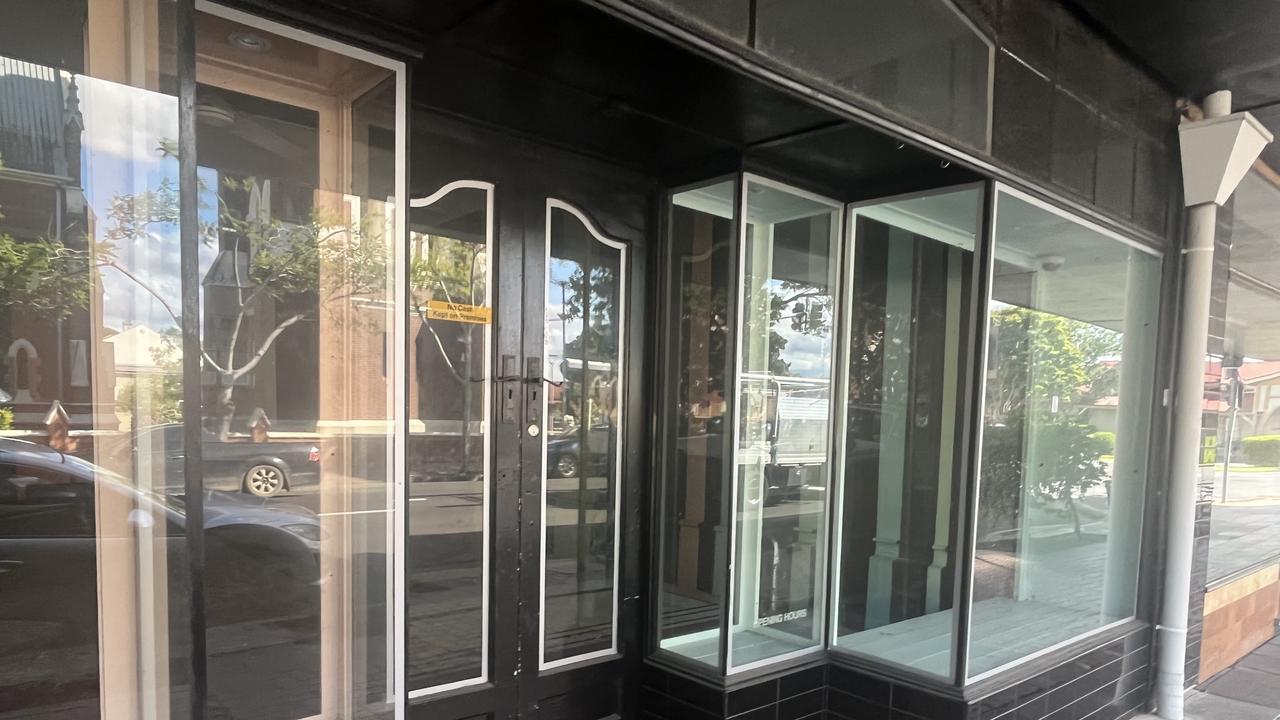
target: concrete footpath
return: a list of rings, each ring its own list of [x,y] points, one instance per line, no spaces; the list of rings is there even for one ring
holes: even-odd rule
[[[1229,669],[1220,673],[1188,694],[1185,707],[1187,720],[1277,720],[1280,716],[1280,635],[1242,659]]]

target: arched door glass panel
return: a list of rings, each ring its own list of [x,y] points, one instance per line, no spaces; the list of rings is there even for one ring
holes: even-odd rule
[[[618,522],[622,467],[621,426],[624,379],[626,246],[601,234],[582,212],[564,202],[548,199],[544,373],[548,382],[544,398],[544,480],[542,488],[542,592],[540,668],[546,669],[617,652]]]
[[[412,698],[485,682],[488,676],[490,449],[489,426],[491,341],[491,267],[493,224],[493,185],[479,181],[461,181],[448,184],[429,197],[411,200],[409,253],[410,293],[408,328],[410,342],[407,465],[409,473],[406,562],[406,683]]]

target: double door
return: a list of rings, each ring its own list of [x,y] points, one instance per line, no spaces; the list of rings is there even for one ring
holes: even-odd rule
[[[644,263],[653,207],[653,188],[643,179],[607,166],[426,113],[415,114],[411,160],[408,440],[405,575],[405,680],[409,718],[603,718],[622,714],[634,694],[631,668],[639,662],[641,477],[644,446]]]

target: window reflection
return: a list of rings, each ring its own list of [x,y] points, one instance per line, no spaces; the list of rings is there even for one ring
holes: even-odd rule
[[[833,3],[820,0],[761,0],[755,7],[755,43],[760,50],[778,60],[847,89],[975,148],[988,148],[989,140],[993,44],[948,0],[900,0],[890,3],[861,0]]]
[[[854,238],[843,473],[839,524],[835,646],[950,678],[952,666],[952,610],[958,558],[959,416],[962,406],[961,367],[971,336],[968,315],[981,190],[972,188],[938,191],[852,209]]]
[[[830,471],[831,390],[840,211],[828,203],[748,177],[740,264],[742,277],[739,317],[738,373],[736,395],[734,605],[731,609],[730,667],[739,667],[819,645],[824,604],[827,489]]]
[[[28,47],[33,58],[0,58],[0,291],[0,512],[11,535],[0,542],[0,624],[5,628],[0,717],[185,717],[190,699],[186,533],[204,532],[210,713],[240,718],[287,718],[339,712],[356,718],[387,708],[390,556],[392,375],[381,365],[390,350],[395,207],[393,70],[276,33],[221,8],[197,14],[198,186],[179,188],[172,4],[141,1],[124,14],[109,2],[7,7],[0,47]],[[180,277],[178,201],[184,191],[199,197],[199,273]],[[202,438],[205,527],[189,528],[184,470],[187,432]],[[183,406],[183,362],[202,369],[203,410]],[[183,357],[178,335],[183,325],[199,329],[200,357]],[[181,316],[183,282],[199,286],[199,314]],[[37,43],[14,43],[11,28],[57,28]],[[364,648],[352,662],[325,662],[356,644]]]
[[[440,690],[487,677],[489,458],[490,271],[492,186],[461,180],[414,204],[411,214],[410,280],[412,303],[409,320],[411,345],[409,394],[410,410],[408,450],[409,486],[407,568],[407,680],[410,691]]]
[[[979,675],[1026,655],[1132,615],[1135,611],[1139,545],[1152,388],[1151,380],[1160,259],[1003,190],[998,199],[983,417],[978,517],[969,654],[969,676]]]
[[[1274,219],[1280,204],[1280,188],[1255,169],[1245,176],[1233,196],[1229,258],[1231,267],[1226,296],[1226,322],[1220,357],[1205,361],[1205,411],[1218,413],[1216,432],[1205,431],[1201,454],[1201,478],[1207,484],[1212,474],[1213,491],[1207,577],[1210,584],[1226,581],[1280,557],[1280,534],[1275,523],[1275,498],[1280,497],[1280,374],[1280,321],[1274,289],[1280,281],[1280,257]],[[1272,128],[1275,118],[1259,113]]]
[[[666,297],[665,353],[661,407],[664,440],[659,528],[658,647],[710,667],[719,665],[726,581],[728,540],[723,505],[729,486],[730,467],[722,460],[731,454],[726,423],[728,381],[734,356],[729,331],[729,298],[733,288],[734,181],[727,181],[674,194],[670,207]]]
[[[235,523],[208,532],[208,545],[226,559],[207,568],[210,600],[209,691],[212,703],[241,718],[305,717],[336,712],[353,697],[353,716],[379,712],[388,699],[389,657],[391,551],[393,377],[391,366],[395,223],[394,192],[395,94],[391,70],[224,16],[197,14],[197,116],[201,231],[201,346],[207,488],[228,492],[229,502],[298,516],[280,523],[311,541],[310,553],[294,555],[271,545],[259,528]],[[368,649],[349,667],[325,661],[325,657],[357,639]],[[285,667],[291,682],[266,681]],[[287,569],[248,559],[267,556]]]
[[[548,205],[548,252],[544,367],[549,386],[545,389],[543,519],[542,666],[613,652],[616,648],[618,510],[621,490],[621,429],[623,386],[625,270],[624,246],[600,235],[575,211],[552,200]]]
[[[23,56],[0,58],[0,626],[0,717],[128,717],[185,712],[189,640],[186,615],[184,515],[161,496],[176,463],[134,461],[132,431],[156,417],[180,419],[180,408],[152,401],[169,377],[157,359],[132,355],[144,333],[161,349],[175,323],[162,307],[177,300],[177,217],[165,210],[176,196],[177,101],[173,94],[173,21],[159,3],[142,0],[128,17],[114,17],[99,3],[10,4],[0,29],[0,47]],[[151,198],[155,221],[145,249],[117,240],[125,223]],[[128,276],[163,278],[149,294]],[[181,356],[169,348],[166,361],[180,364]]]

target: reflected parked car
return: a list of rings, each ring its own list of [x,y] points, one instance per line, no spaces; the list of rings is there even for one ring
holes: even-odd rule
[[[0,437],[0,625],[1,693],[10,709],[40,706],[47,698],[30,685],[56,665],[63,686],[58,699],[96,704],[100,601],[118,610],[134,600],[100,596],[100,567],[130,568],[159,587],[169,586],[169,622],[180,639],[186,611],[182,590],[185,572],[187,514],[184,498],[141,490],[125,478],[86,461],[34,443]],[[204,497],[204,523],[207,613],[210,627],[288,617],[318,618],[321,520],[306,508],[234,493],[207,491]],[[149,558],[162,546],[168,560],[148,566],[131,538],[153,537]]]
[[[270,497],[286,492],[298,492],[318,485],[320,448],[310,441],[276,441],[260,443],[237,439],[223,441],[215,434],[207,431],[203,433],[202,453],[203,480],[205,489],[247,493],[260,497]],[[135,467],[145,467],[148,463],[163,474],[165,491],[172,494],[183,489],[184,427],[180,424],[165,424],[140,429],[132,445]]]
[[[567,478],[578,477],[583,471],[589,475],[607,475],[609,471],[611,441],[615,438],[613,425],[602,424],[591,427],[586,433],[587,447],[585,453],[581,445],[583,434],[581,429],[572,430],[548,440],[547,447],[547,474],[551,477]]]

